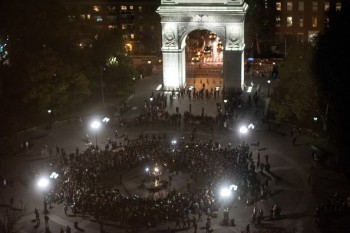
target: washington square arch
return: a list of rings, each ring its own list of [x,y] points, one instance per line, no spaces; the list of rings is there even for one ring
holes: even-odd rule
[[[181,88],[186,86],[186,39],[189,34],[196,30],[207,30],[216,34],[221,40],[223,47],[223,54],[222,75],[224,88],[233,88],[237,90],[242,90],[244,86],[244,23],[246,12],[249,6],[242,0],[162,0],[157,12],[161,16],[162,34],[163,74],[163,85],[166,90]]]

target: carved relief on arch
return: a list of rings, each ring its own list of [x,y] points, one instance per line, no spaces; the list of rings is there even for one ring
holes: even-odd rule
[[[164,30],[163,39],[163,45],[166,47],[176,47],[177,45],[177,35],[176,28],[174,27],[169,26],[165,26]]]
[[[178,37],[181,38],[182,38],[186,31],[188,31],[189,28],[188,25],[178,25]]]
[[[242,42],[242,35],[240,27],[238,25],[236,26],[232,26],[227,28],[227,33],[226,48],[229,50],[240,50]]]

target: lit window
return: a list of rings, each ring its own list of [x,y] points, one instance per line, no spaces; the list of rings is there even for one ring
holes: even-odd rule
[[[292,21],[292,17],[290,16],[287,17],[286,25],[287,27],[291,27],[293,22]]]
[[[341,3],[336,3],[336,11],[341,11]]]
[[[293,9],[293,3],[291,2],[287,2],[287,11],[292,11]]]
[[[312,27],[317,27],[317,18],[318,17],[314,16],[312,18]]]
[[[133,39],[135,38],[135,35],[134,34],[130,34],[130,38]]]
[[[129,9],[132,10],[135,8],[131,5],[130,7],[129,5]]]
[[[101,8],[100,6],[93,6],[93,11],[98,12],[102,9]]]
[[[108,25],[108,29],[115,29],[117,27],[114,25]]]
[[[325,12],[329,11],[330,5],[330,3],[329,2],[325,2],[324,8]]]
[[[276,2],[276,9],[277,11],[281,11],[281,2]]]
[[[302,27],[304,26],[304,23],[303,18],[299,18],[299,26]]]
[[[140,6],[138,8],[140,13],[141,11],[142,13],[142,6]]]
[[[281,25],[281,19],[278,15],[276,18],[276,27],[280,27]]]
[[[318,2],[314,2],[316,1],[312,2],[312,10],[313,12],[317,12],[318,4]]]
[[[82,14],[80,16],[81,19],[85,20],[85,16],[86,15]]]
[[[300,1],[298,5],[299,12],[300,11],[304,11],[304,2]]]
[[[90,20],[91,19],[91,15],[89,13],[88,15],[87,13],[86,18]]]
[[[102,22],[103,21],[102,16],[95,16],[95,20],[98,22]]]
[[[127,6],[123,5],[120,7],[121,10],[126,11],[127,10]]]
[[[121,26],[123,30],[127,29],[127,25],[126,24],[122,24]]]

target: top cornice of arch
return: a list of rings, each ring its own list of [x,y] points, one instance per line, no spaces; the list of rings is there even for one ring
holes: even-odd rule
[[[240,5],[244,4],[244,0],[161,0],[161,4],[164,5],[194,5],[198,6],[199,4],[202,5]]]

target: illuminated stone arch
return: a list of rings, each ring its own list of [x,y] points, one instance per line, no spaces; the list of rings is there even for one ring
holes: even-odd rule
[[[161,6],[156,10],[161,17],[162,33],[163,74],[163,84],[166,89],[177,89],[185,86],[186,82],[186,60],[185,56],[186,38],[189,33],[195,30],[207,30],[215,32],[219,37],[223,43],[224,47],[223,56],[223,75],[225,88],[243,88],[244,82],[244,24],[245,16],[248,6],[243,0],[161,0]]]

